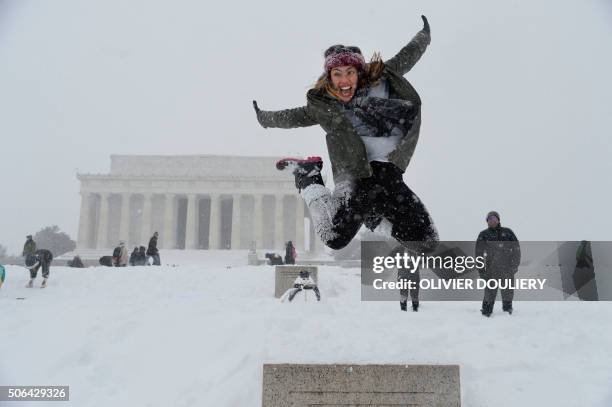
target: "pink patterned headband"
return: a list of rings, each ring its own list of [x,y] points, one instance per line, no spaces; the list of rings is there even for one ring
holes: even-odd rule
[[[365,60],[363,56],[358,53],[345,51],[343,52],[332,54],[326,57],[324,65],[325,71],[329,73],[333,68],[344,66],[352,66],[360,70],[365,67]]]

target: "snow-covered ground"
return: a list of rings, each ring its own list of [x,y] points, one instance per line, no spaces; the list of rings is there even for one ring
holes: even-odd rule
[[[524,302],[515,304],[515,315],[509,316],[497,309],[491,319],[480,316],[478,302],[425,302],[418,313],[403,313],[396,302],[361,302],[359,269],[319,267],[319,284],[323,298],[321,303],[280,303],[274,296],[274,274],[272,266],[246,267],[246,252],[162,252],[162,261],[179,266],[75,269],[52,267],[48,289],[25,289],[26,269],[8,265],[6,283],[0,290],[0,385],[70,385],[71,402],[8,403],[4,405],[101,406],[219,406],[260,407],[263,363],[347,363],[460,364],[462,403],[466,406],[554,405],[559,406],[612,406],[612,304],[604,302]]]

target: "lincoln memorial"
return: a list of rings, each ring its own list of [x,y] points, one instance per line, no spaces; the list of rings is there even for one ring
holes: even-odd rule
[[[268,157],[211,156],[194,155],[182,156],[155,156],[113,155],[109,174],[76,174],[80,184],[81,204],[77,245],[79,249],[106,249],[114,247],[121,241],[125,241],[128,247],[146,245],[154,230],[159,232],[159,247],[165,249],[247,249],[255,242],[258,249],[282,249],[286,241],[292,240],[298,250],[316,251],[319,241],[315,239],[305,206],[295,187],[293,175],[288,171],[278,171],[275,167],[276,158]]]

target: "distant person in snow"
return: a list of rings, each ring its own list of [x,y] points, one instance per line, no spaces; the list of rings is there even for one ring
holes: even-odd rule
[[[77,268],[83,268],[85,267],[80,257],[80,256],[77,255],[73,257],[73,259],[68,261],[67,264],[68,267]]]
[[[576,252],[576,265],[572,277],[573,283],[580,300],[587,301],[598,301],[598,295],[595,274],[595,270],[590,241],[582,240]]]
[[[133,250],[131,254],[130,253],[129,262],[130,266],[134,266],[138,265],[139,252],[139,248],[137,245]]]
[[[413,272],[405,268],[403,268],[399,270],[398,269],[399,279],[413,282],[413,288],[400,289],[400,309],[403,311],[407,311],[407,306],[408,296],[411,300],[412,311],[417,312],[419,307],[419,295],[420,273],[418,269]]]
[[[113,256],[103,256],[99,258],[99,264],[103,266],[109,267],[113,267],[114,263],[114,259]]]
[[[139,249],[137,259],[137,265],[141,266],[148,265],[149,265],[148,258],[146,253],[146,249],[144,246],[140,246]]]
[[[43,280],[40,288],[44,288],[47,286],[47,282],[49,275],[51,262],[52,264],[53,257],[52,253],[48,250],[44,249],[40,249],[32,254],[27,254],[25,261],[26,267],[30,272],[30,279],[26,286],[29,288],[33,287],[33,283],[39,269],[42,268],[42,274]]]
[[[275,253],[267,253],[266,252],[265,257],[267,259],[268,265],[283,265],[283,260],[281,256]]]
[[[485,267],[479,270],[480,277],[485,280],[496,279],[513,279],[518,270],[521,258],[520,245],[516,236],[511,229],[501,226],[499,213],[493,210],[487,214],[486,219],[488,227],[479,234],[476,242],[475,255],[477,257],[481,256],[485,257]],[[484,297],[481,312],[485,317],[490,317],[492,313],[498,289],[493,289],[485,288]],[[513,302],[514,290],[511,288],[501,290],[503,311],[513,314]]]
[[[6,274],[4,266],[0,265],[0,288],[1,288],[5,280],[5,278]]]
[[[114,249],[113,254],[113,264],[117,267],[123,267],[127,266],[129,258],[128,253],[128,251],[123,241],[121,241],[119,245]]]
[[[146,255],[151,256],[153,260],[153,265],[157,265],[157,266],[161,265],[160,257],[159,255],[159,251],[157,247],[158,241],[158,233],[159,232],[155,231],[149,242],[148,247],[146,253]]]
[[[22,257],[26,258],[28,254],[32,254],[33,255],[36,251],[36,244],[34,240],[33,239],[32,235],[27,235],[26,240],[26,241],[23,248]]]
[[[326,138],[335,186],[333,193],[325,187],[321,174],[323,163],[320,157],[282,159],[276,164],[279,170],[292,169],[296,186],[308,206],[316,233],[326,246],[336,250],[343,248],[351,241],[363,224],[373,231],[384,219],[391,224],[391,236],[405,246],[421,251],[430,251],[437,245],[438,235],[434,224],[422,202],[404,182],[402,177],[413,155],[418,140],[421,121],[421,100],[417,92],[403,76],[418,62],[430,42],[430,27],[426,18],[422,16],[424,27],[392,58],[384,62],[376,53],[368,64],[357,46],[333,45],[324,52],[324,71],[315,85],[307,94],[307,106],[277,111],[263,111],[253,102],[258,121],[265,128],[293,128],[320,125],[327,134]]]
[[[295,264],[295,262],[297,255],[295,247],[293,245],[292,241],[288,241],[286,244],[285,251],[285,264]]]

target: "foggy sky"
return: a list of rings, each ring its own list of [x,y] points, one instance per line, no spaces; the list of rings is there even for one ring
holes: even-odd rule
[[[421,13],[429,17],[433,41],[420,62],[406,75],[424,100],[420,142],[404,178],[427,205],[443,240],[472,240],[483,227],[486,211],[496,209],[521,240],[612,240],[612,222],[609,215],[611,162],[612,94],[612,8],[607,0],[559,1],[383,1],[219,2],[181,1],[0,1],[0,125],[1,149],[0,243],[18,254],[27,235],[54,223],[76,240],[80,202],[76,172],[108,173],[111,154],[327,155],[323,131],[318,127],[294,130],[259,128],[250,100],[257,99],[262,109],[279,109],[304,105],[305,93],[322,71],[322,50],[336,42],[360,46],[367,59],[378,50],[387,60],[422,28]]]

